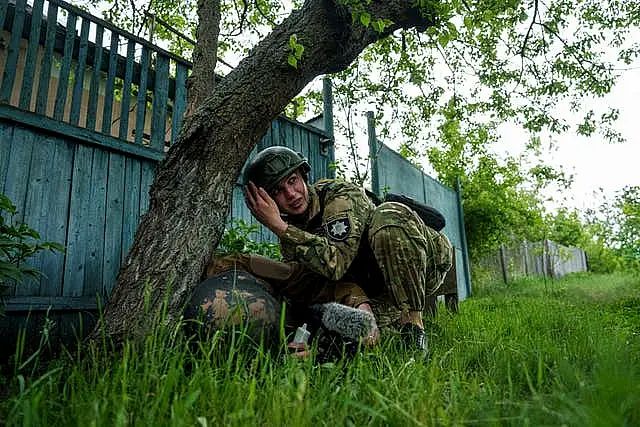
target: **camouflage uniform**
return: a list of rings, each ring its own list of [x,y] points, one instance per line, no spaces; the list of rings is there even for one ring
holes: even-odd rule
[[[284,300],[288,302],[285,323],[286,329],[293,330],[303,322],[308,320],[308,307],[317,304],[335,302],[354,308],[370,300],[356,284],[342,281],[331,281],[313,272],[296,261],[282,262],[253,254],[234,254],[212,259],[207,268],[207,279],[198,286],[190,305],[190,319],[202,311],[206,314],[205,323],[213,330],[220,329],[225,323],[238,324],[230,315],[235,315],[240,299],[232,299],[238,296],[246,296],[245,304],[248,309],[242,318],[252,321],[261,321],[264,326],[272,326],[274,317],[279,318],[280,310],[273,310],[274,304],[250,305],[257,298],[258,303]],[[229,282],[233,283],[232,291],[241,293],[237,295],[229,292]],[[264,307],[270,309],[263,312],[254,309]]]
[[[359,302],[370,302],[380,327],[388,326],[400,317],[401,312],[424,310],[426,297],[437,290],[451,266],[452,258],[452,247],[446,236],[431,229],[410,208],[398,203],[388,202],[376,207],[360,187],[350,183],[336,180],[321,180],[309,186],[309,199],[310,207],[307,214],[300,217],[284,218],[290,227],[280,236],[281,250],[285,260],[295,260],[320,276],[330,280],[357,284],[369,298],[360,295]],[[349,287],[344,287],[343,292],[350,292]]]

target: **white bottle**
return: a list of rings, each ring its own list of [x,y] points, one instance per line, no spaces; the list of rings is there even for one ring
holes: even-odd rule
[[[305,323],[304,322],[302,326],[297,328],[293,341],[293,343],[300,344],[307,344],[308,340],[310,336],[310,331],[307,330],[307,324]]]

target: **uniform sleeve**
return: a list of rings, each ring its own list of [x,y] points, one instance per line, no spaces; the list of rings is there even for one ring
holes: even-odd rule
[[[362,190],[354,186],[355,188],[338,190],[332,194],[327,194],[322,223],[323,235],[312,234],[290,224],[286,231],[280,237],[283,254],[287,259],[295,259],[317,273],[331,280],[340,280],[344,275],[356,256],[369,218],[373,209],[371,203]]]

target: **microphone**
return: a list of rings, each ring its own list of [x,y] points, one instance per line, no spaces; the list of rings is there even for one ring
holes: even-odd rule
[[[331,302],[332,303],[317,304],[310,307],[312,311],[320,320],[320,325],[327,330],[336,333],[344,339],[352,340],[357,342],[361,338],[368,336],[372,333],[375,322],[375,318],[372,313],[347,306],[339,303]]]

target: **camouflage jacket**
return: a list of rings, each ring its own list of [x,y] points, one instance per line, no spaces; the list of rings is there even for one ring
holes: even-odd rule
[[[371,280],[373,275],[377,275],[379,271],[368,244],[367,229],[375,207],[362,188],[351,183],[337,180],[323,179],[309,186],[309,199],[310,207],[306,215],[295,218],[284,218],[290,225],[280,237],[281,251],[285,260],[295,260],[305,265],[311,270],[331,280],[344,280],[365,283]]]

